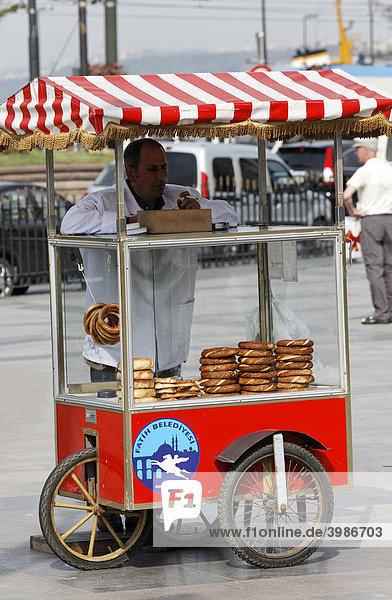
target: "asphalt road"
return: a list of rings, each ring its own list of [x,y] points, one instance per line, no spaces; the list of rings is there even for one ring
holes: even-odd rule
[[[176,549],[155,553],[144,552],[121,568],[107,571],[81,572],[66,565],[52,555],[29,550],[29,537],[40,533],[37,512],[38,498],[44,481],[54,465],[53,416],[49,328],[49,296],[47,288],[36,286],[23,296],[0,301],[0,375],[1,391],[0,414],[0,600],[34,599],[46,596],[57,600],[110,598],[114,600],[165,599],[171,600],[228,599],[292,598],[334,600],[363,600],[392,598],[392,540],[375,546],[359,542],[343,544],[339,547],[322,546],[309,560],[299,566],[286,569],[258,570],[241,561],[228,549]],[[369,484],[371,477],[358,475],[353,492],[336,500],[339,508],[350,513],[350,518],[388,521],[392,506],[391,484],[392,474],[392,454],[391,349],[392,325],[362,326],[359,318],[371,314],[369,290],[362,264],[353,264],[348,277],[354,455],[355,471],[373,473],[375,484]]]

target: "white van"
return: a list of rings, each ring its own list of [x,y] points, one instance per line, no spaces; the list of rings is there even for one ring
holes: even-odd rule
[[[234,204],[246,193],[257,195],[258,185],[258,150],[255,144],[217,143],[197,140],[198,141],[161,141],[166,153],[168,168],[168,182],[196,188],[204,198],[223,197]],[[330,202],[320,195],[313,197],[309,189],[308,195],[298,192],[298,185],[286,163],[278,156],[267,149],[267,191],[272,194],[271,211],[272,222],[292,223],[297,222],[304,225],[325,224],[330,222],[332,211]],[[89,188],[88,193],[113,185],[115,181],[115,170],[114,163],[109,163]],[[280,191],[275,200],[272,192],[277,189],[291,190],[290,207],[286,209],[282,204],[289,198]],[[245,210],[241,216],[248,221],[253,221],[254,210]],[[256,205],[256,198],[251,201]]]

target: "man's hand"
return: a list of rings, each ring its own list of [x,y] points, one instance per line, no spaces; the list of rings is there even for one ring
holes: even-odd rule
[[[180,209],[200,209],[200,205],[196,198],[189,196],[189,192],[185,191],[181,193],[180,192],[180,197],[177,201],[178,207]]]

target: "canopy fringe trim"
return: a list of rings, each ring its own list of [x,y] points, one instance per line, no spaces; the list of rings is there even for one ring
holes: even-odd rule
[[[38,130],[31,134],[23,135],[12,135],[4,130],[0,130],[0,149],[12,149],[20,151],[28,151],[34,148],[40,148],[58,150],[64,149],[76,142],[80,143],[86,150],[100,150],[106,147],[109,141],[115,139],[123,141],[146,136],[190,138],[222,138],[233,137],[246,135],[253,136],[267,141],[286,140],[298,135],[302,135],[307,139],[314,140],[330,138],[337,131],[348,135],[368,137],[383,135],[392,136],[392,123],[388,121],[383,113],[379,113],[367,118],[353,118],[330,120],[290,122],[258,123],[250,120],[245,122],[229,124],[196,124],[173,126],[134,125],[124,126],[110,122],[99,136],[79,129],[65,133],[45,134]]]

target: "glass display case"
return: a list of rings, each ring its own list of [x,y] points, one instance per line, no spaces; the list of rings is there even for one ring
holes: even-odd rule
[[[52,276],[58,283],[52,302],[57,322],[55,365],[58,401],[106,406],[114,410],[163,410],[168,406],[272,401],[288,394],[303,397],[346,393],[348,388],[345,345],[342,233],[336,229],[263,229],[249,227],[222,233],[155,236],[144,234],[120,242],[106,238],[59,238],[51,240]],[[308,339],[314,341],[310,353],[304,350],[304,360],[295,359],[305,370],[307,381],[292,389],[277,385],[280,359],[276,343],[285,339]],[[247,372],[240,366],[244,359],[238,352],[239,341],[268,341],[275,345],[266,354],[271,358],[269,372],[275,370],[275,376],[269,375],[270,386],[254,391],[239,383],[242,374],[251,379],[256,366],[265,363],[263,356],[249,356],[246,361],[252,368]],[[95,306],[112,306],[119,304],[119,339],[98,342],[85,329],[86,311]],[[220,385],[211,386],[200,371],[204,351],[214,348],[236,349],[237,353],[222,359]],[[137,364],[134,359],[148,360]]]

